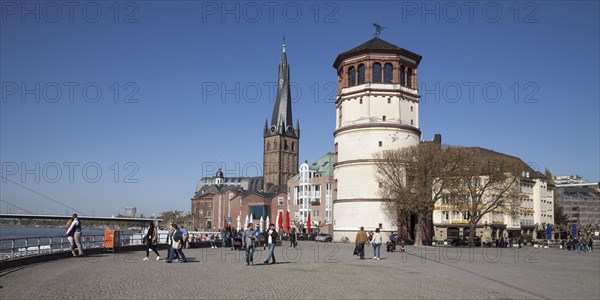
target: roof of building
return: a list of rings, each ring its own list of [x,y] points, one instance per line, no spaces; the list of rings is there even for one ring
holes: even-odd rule
[[[314,171],[322,176],[333,176],[333,168],[334,156],[332,152],[329,152],[323,156],[311,165],[309,167],[310,170]]]
[[[559,192],[561,192],[564,194],[572,194],[570,195],[576,194],[576,196],[578,196],[582,198],[593,198],[600,199],[600,191],[597,190],[592,188],[586,187],[559,187]]]
[[[287,59],[285,42],[284,40],[281,62],[279,65],[278,74],[278,86],[270,127],[267,127],[269,123],[265,122],[264,136],[273,135],[286,135],[294,137],[299,137],[299,124],[295,130],[293,127],[292,106],[290,86],[290,71]]]
[[[523,171],[528,173],[528,177],[534,179],[543,179],[547,180],[548,179],[544,174],[540,172],[535,170],[521,159],[517,157],[510,155],[479,147],[463,147],[469,149],[480,155],[481,157],[486,158],[502,157],[517,161],[523,169]]]
[[[227,186],[231,187],[240,188],[246,185],[248,190],[261,190],[263,185],[263,176],[257,176],[255,177],[223,177],[223,187]],[[196,191],[200,190],[206,186],[214,186],[217,177],[212,176],[210,177],[204,177],[199,180],[197,184]]]
[[[222,192],[230,190],[234,191],[239,194],[242,190],[240,188],[232,186],[226,186],[220,187],[216,185],[206,185],[197,190],[193,198],[191,199],[197,199],[203,196],[210,194],[214,195],[219,193]]]
[[[309,165],[309,170],[313,171],[320,176],[333,176],[333,172],[334,170],[333,166],[334,160],[334,155],[332,152],[328,152],[316,161]],[[290,180],[299,180],[299,173],[295,174]]]
[[[362,44],[350,50],[344,52],[338,55],[333,65],[333,67],[337,69],[340,63],[347,58],[353,56],[360,54],[367,53],[396,53],[401,54],[415,60],[417,65],[421,62],[422,56],[397,46],[386,41],[378,37],[375,37]]]

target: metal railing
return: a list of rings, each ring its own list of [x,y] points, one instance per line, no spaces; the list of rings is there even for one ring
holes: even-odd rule
[[[71,251],[71,245],[66,236],[44,236],[42,237],[12,238],[10,239],[0,239],[0,260],[4,260],[18,258],[27,256],[49,254],[54,253]],[[82,235],[82,246],[84,249],[93,248],[98,248],[103,247],[104,237],[103,235]]]
[[[71,245],[67,237],[63,236],[45,236],[41,237],[14,238],[6,239],[0,239],[0,260],[5,260],[37,255],[41,255],[71,251]],[[137,233],[124,232],[120,234],[119,247],[128,246],[142,245],[145,234]],[[81,242],[83,249],[104,248],[104,235],[98,234],[93,235],[82,235]],[[158,243],[166,243],[167,233],[158,233]]]

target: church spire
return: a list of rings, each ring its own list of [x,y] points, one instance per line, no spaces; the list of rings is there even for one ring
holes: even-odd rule
[[[285,37],[283,37],[281,64],[279,64],[278,77],[278,87],[271,121],[270,134],[290,134],[294,135],[291,101],[290,83],[289,76],[289,66],[287,61]]]

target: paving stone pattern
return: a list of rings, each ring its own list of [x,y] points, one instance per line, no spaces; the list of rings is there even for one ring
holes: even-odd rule
[[[582,253],[552,249],[519,249],[431,247],[409,248],[407,254],[382,252],[382,260],[372,260],[372,248],[366,248],[367,259],[361,260],[352,255],[353,244],[319,243],[305,241],[299,243],[298,250],[291,250],[287,247],[276,247],[276,265],[263,265],[267,252],[260,249],[255,252],[255,266],[245,266],[244,252],[227,249],[186,249],[187,263],[166,264],[164,260],[156,261],[152,252],[148,261],[143,261],[146,252],[109,253],[81,258],[63,259],[0,271],[0,299],[231,299],[535,299],[539,298],[558,299],[600,299],[600,252]],[[164,249],[160,255],[167,255]]]

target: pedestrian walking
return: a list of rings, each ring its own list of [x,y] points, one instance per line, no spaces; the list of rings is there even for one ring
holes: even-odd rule
[[[366,232],[364,231],[364,227],[360,227],[360,231],[356,234],[355,243],[358,247],[358,251],[359,253],[360,259],[365,259],[364,256],[364,247],[368,240],[368,238]]]
[[[220,235],[222,246],[223,250],[226,246],[226,232],[224,228],[222,230],[221,228]]]
[[[276,260],[274,254],[275,245],[278,234],[273,223],[271,223],[268,230],[266,230],[267,238],[266,242],[268,246],[269,252],[267,259],[264,262],[264,264],[268,264],[271,260],[271,264],[275,264]]]
[[[374,251],[374,255],[373,259],[380,260],[380,254],[382,241],[382,237],[380,233],[380,229],[378,228],[377,227],[374,234],[373,234],[371,243],[372,243]]]
[[[168,231],[166,242],[168,246],[167,254],[167,258],[166,260],[167,262],[170,256],[171,256],[173,244],[173,238],[174,230],[172,230],[169,226]],[[179,256],[177,252],[175,250],[175,259],[179,259]]]
[[[253,266],[253,255],[255,248],[258,236],[256,231],[255,231],[253,227],[254,226],[251,222],[247,226],[247,228],[244,232],[242,237],[243,247],[245,248],[246,254],[246,264],[247,266],[252,264]]]
[[[149,254],[150,248],[157,255],[156,260],[160,260],[160,256],[158,250],[157,252],[158,236],[158,232],[155,226],[153,221],[151,221],[148,226],[147,232],[144,238],[144,240],[146,247],[146,256],[143,260],[147,261],[148,259],[149,261]]]
[[[67,230],[66,234],[67,238],[70,234],[73,234],[74,241],[77,247],[79,256],[84,256],[83,247],[82,248],[81,237],[81,230],[82,228],[81,223],[77,216],[77,214],[72,214],[73,221],[70,226]]]
[[[289,236],[290,242],[290,249],[291,251],[292,247],[295,249],[297,245],[297,234],[296,227],[294,226],[291,231]]]
[[[67,234],[67,238],[69,242],[70,246],[70,250],[73,256],[73,257],[77,256],[75,251],[76,247],[74,239],[74,232],[71,232]],[[66,230],[68,231],[71,226],[71,225],[73,221],[73,217],[69,218],[66,224]]]
[[[183,244],[183,236],[176,223],[171,223],[171,230],[172,232],[170,248],[170,252],[166,261],[167,263],[171,263],[175,257],[175,254],[178,254],[179,259],[178,257],[177,261],[182,262],[186,262],[187,260],[182,250]]]
[[[180,229],[183,237],[183,241],[182,248],[186,248],[185,249],[189,248],[189,233],[187,229],[183,226],[181,226]]]

